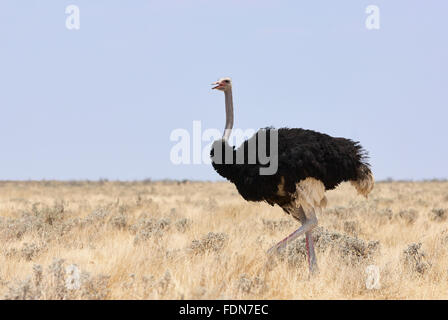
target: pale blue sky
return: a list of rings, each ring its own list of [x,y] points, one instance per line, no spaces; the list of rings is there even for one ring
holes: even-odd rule
[[[230,0],[224,1],[64,0],[0,0],[0,179],[175,179],[220,179],[209,165],[173,165],[170,161],[170,132],[178,127],[192,130],[192,120],[201,120],[204,128],[222,128],[224,124],[224,103],[222,93],[211,92],[209,84],[222,76],[231,76],[234,82],[235,126],[239,128],[282,127],[302,127],[359,140],[370,153],[372,166],[377,179],[406,179],[447,178],[448,59],[448,2],[439,0],[349,1],[296,1]],[[77,4],[81,12],[81,30],[72,32],[65,28],[65,6]],[[366,7],[372,3],[380,7],[382,29],[369,31],[364,26]]]

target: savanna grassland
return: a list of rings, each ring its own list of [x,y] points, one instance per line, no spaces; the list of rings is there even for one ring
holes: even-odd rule
[[[241,198],[233,185],[223,182],[63,182],[44,181],[40,182],[0,182],[0,298],[5,299],[448,299],[448,182],[437,181],[421,182],[379,182],[367,200],[357,194],[348,183],[327,193],[328,206],[319,217],[319,228],[315,233],[316,250],[320,272],[310,278],[304,253],[304,239],[300,239],[275,259],[268,259],[266,249],[300,226],[279,208],[260,203],[248,203]],[[380,277],[376,288],[366,289],[366,267],[370,265],[378,266]]]

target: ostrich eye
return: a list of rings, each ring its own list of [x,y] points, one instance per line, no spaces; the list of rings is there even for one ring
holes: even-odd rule
[[[228,80],[224,80],[225,83],[230,83],[230,81]]]

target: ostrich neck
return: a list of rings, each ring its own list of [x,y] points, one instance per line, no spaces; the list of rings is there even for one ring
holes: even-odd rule
[[[226,117],[226,121],[225,128],[223,136],[223,140],[228,141],[229,138],[233,127],[234,116],[233,113],[233,106],[232,89],[230,88],[224,92],[225,96]]]

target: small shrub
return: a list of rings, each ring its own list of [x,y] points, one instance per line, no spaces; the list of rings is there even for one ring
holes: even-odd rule
[[[363,262],[369,262],[379,251],[380,246],[379,241],[367,241],[339,233],[326,230],[321,227],[319,227],[313,230],[313,238],[315,246],[315,250],[318,252],[323,252],[330,250],[348,264],[355,264]],[[306,260],[306,241],[304,237],[302,237],[289,245],[285,251],[281,255],[282,258],[286,258],[289,263],[293,266],[300,265]]]
[[[441,222],[446,220],[448,216],[448,209],[443,209],[439,208],[437,209],[433,209],[430,213],[430,218],[432,221]]]
[[[108,282],[110,277],[102,275],[90,276],[90,274],[85,272],[79,274],[79,268],[74,264],[66,266],[64,260],[60,259],[54,259],[52,263],[46,268],[46,273],[41,265],[33,265],[33,274],[23,279],[9,285],[8,291],[3,298],[9,300],[25,300],[48,299],[55,300],[78,299],[104,299],[109,295]]]
[[[237,285],[237,289],[242,292],[248,294],[260,294],[264,292],[268,289],[266,282],[259,277],[258,276],[254,277],[250,277],[246,274],[242,274],[239,279]]]
[[[356,237],[360,231],[360,226],[359,222],[355,221],[351,220],[353,221],[344,221],[344,223],[343,228],[346,233]]]
[[[227,235],[223,233],[217,233],[209,232],[208,234],[204,236],[201,240],[193,240],[191,245],[191,249],[196,253],[203,253],[209,251],[219,252],[225,245],[228,239]]]
[[[403,220],[408,224],[412,224],[417,220],[419,215],[417,211],[414,209],[410,209],[408,210],[403,210],[398,213],[399,218]]]
[[[141,219],[135,224],[131,227],[131,231],[137,234],[134,239],[134,245],[142,241],[146,241],[154,237],[162,237],[165,232],[169,229],[171,223],[169,219],[164,218],[157,220],[152,218],[148,219],[146,218]]]
[[[36,243],[24,243],[24,244],[21,250],[21,255],[26,261],[30,261],[34,258],[42,251],[43,247],[35,244]]]
[[[293,226],[293,221],[291,220],[281,219],[283,220],[272,220],[262,219],[262,221],[264,228],[272,232],[275,231],[280,231]]]
[[[425,252],[421,248],[423,243],[411,243],[403,252],[404,257],[404,261],[405,267],[409,269],[412,272],[416,272],[420,274],[424,274],[432,265],[427,261]]]
[[[117,215],[116,215],[111,218],[109,222],[111,226],[120,230],[124,230],[127,226],[127,220],[126,216],[122,213],[121,213]]]
[[[183,233],[187,231],[190,227],[192,223],[193,222],[189,219],[185,218],[178,220],[175,224],[176,229],[180,232]]]

